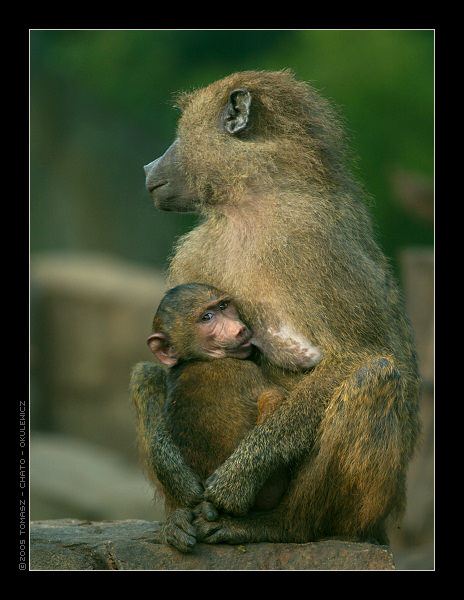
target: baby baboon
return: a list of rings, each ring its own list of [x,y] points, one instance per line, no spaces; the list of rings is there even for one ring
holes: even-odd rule
[[[176,141],[162,157],[145,167],[147,186],[159,210],[198,211],[204,219],[179,241],[169,269],[170,285],[202,281],[231,293],[261,352],[260,365],[266,378],[287,389],[282,403],[267,419],[256,425],[206,483],[205,498],[225,513],[212,522],[203,517],[196,520],[197,538],[207,542],[243,543],[248,541],[303,542],[329,536],[386,541],[387,519],[404,511],[406,470],[419,434],[418,402],[420,386],[413,340],[400,293],[388,263],[377,244],[362,188],[350,175],[347,146],[340,122],[331,106],[311,87],[286,72],[246,72],[232,75],[205,88],[180,96],[178,103],[182,111]],[[153,449],[163,430],[164,386],[158,386],[148,399],[136,398],[142,444]],[[265,512],[248,512],[267,477],[278,468],[292,468],[286,495],[275,509]],[[163,440],[162,453],[170,458],[184,488],[193,481],[175,446]],[[294,356],[307,355],[305,372],[295,364]],[[194,484],[189,493],[193,497],[197,490]],[[159,458],[152,452],[149,463]]]
[[[153,321],[152,334],[147,341],[149,347],[162,364],[169,368],[166,378],[166,398],[162,413],[167,432],[179,449],[184,460],[204,482],[226,459],[255,424],[271,414],[280,399],[279,390],[266,381],[260,368],[249,359],[253,349],[251,332],[241,320],[229,295],[205,284],[192,283],[177,286],[166,293],[159,306]],[[284,492],[286,479],[285,472],[272,474],[255,499],[253,510],[268,510],[277,506]],[[194,536],[190,537],[191,545],[186,544],[182,532],[176,530],[177,513],[168,523],[169,531],[179,549],[190,549],[194,542]],[[169,496],[169,489],[159,486],[170,509],[182,508],[184,504]],[[158,462],[156,468],[158,477],[163,480],[172,467],[171,463]]]
[[[230,296],[208,285],[194,283],[180,285],[168,291],[161,302],[153,322],[153,332],[147,342],[154,355],[165,365],[170,367],[166,379],[166,398],[163,414],[167,429],[188,465],[205,480],[224,462],[257,421],[269,415],[277,405],[278,390],[266,381],[261,370],[254,362],[247,360],[252,352],[252,333],[240,319]],[[260,501],[254,504],[255,509],[268,509],[277,505],[281,496],[268,498],[260,494]]]

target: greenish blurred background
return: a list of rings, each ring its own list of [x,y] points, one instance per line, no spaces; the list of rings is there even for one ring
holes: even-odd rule
[[[143,166],[162,154],[174,139],[178,113],[171,107],[173,93],[208,84],[237,70],[291,68],[299,79],[308,81],[340,108],[359,158],[357,174],[372,196],[380,244],[392,262],[405,293],[418,344],[420,364],[425,383],[423,399],[424,443],[409,473],[409,509],[401,530],[396,531],[392,543],[399,568],[433,568],[433,273],[434,65],[434,30],[30,30],[30,139],[31,372],[30,381],[31,413],[31,519],[74,518],[96,520],[133,518],[154,520],[163,518],[163,509],[154,499],[139,466],[133,414],[127,391],[131,367],[140,360],[154,360],[144,341],[150,332],[154,311],[164,290],[163,273],[176,238],[195,225],[196,215],[157,212],[145,187]]]
[[[249,69],[276,69],[291,67],[299,78],[310,82],[340,107],[353,138],[353,145],[360,157],[359,175],[375,199],[374,209],[382,247],[397,265],[398,249],[407,244],[433,244],[433,226],[409,213],[395,199],[390,176],[399,168],[432,180],[434,160],[434,31],[395,30],[89,30],[30,31],[31,78],[31,252],[54,249],[98,250],[163,268],[174,238],[193,225],[194,216],[157,213],[145,188],[142,166],[160,155],[174,139],[177,113],[170,105],[172,92],[203,86],[234,71]]]

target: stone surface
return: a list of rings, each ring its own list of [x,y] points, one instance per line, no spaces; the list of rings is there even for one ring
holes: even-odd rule
[[[237,545],[216,545],[198,544],[191,554],[184,555],[165,545],[156,542],[161,523],[135,520],[91,522],[71,519],[31,522],[30,537],[30,570],[259,570],[395,570],[393,556],[389,547],[332,540],[302,544],[277,544],[265,543]]]

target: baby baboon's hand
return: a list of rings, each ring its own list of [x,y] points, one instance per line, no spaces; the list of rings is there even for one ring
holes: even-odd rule
[[[194,517],[193,511],[186,509],[177,509],[167,520],[164,524],[162,534],[165,543],[175,548],[181,552],[186,553],[190,552],[196,544],[196,527],[192,524]]]

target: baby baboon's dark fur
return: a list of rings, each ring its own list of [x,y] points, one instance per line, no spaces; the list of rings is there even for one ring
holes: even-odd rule
[[[163,419],[170,436],[180,451],[185,461],[204,482],[231,454],[238,444],[255,425],[269,416],[279,404],[285,391],[269,384],[259,366],[249,359],[253,351],[252,335],[235,310],[233,300],[227,293],[205,284],[191,283],[171,288],[161,301],[153,321],[152,332],[148,342],[153,351],[162,362],[170,365],[166,380],[166,399],[163,409]],[[286,477],[283,472],[279,479],[275,477],[262,489],[254,506],[257,511],[277,506],[285,487]],[[165,487],[165,498],[168,511],[182,506],[182,499],[169,496],[169,482]],[[166,472],[162,471],[163,464],[158,463],[158,479],[170,478],[171,464],[166,464]],[[203,325],[201,316],[210,312],[210,317]],[[219,359],[214,352],[219,346],[221,350]],[[246,341],[246,350],[239,350]],[[241,357],[237,358],[237,348]]]

